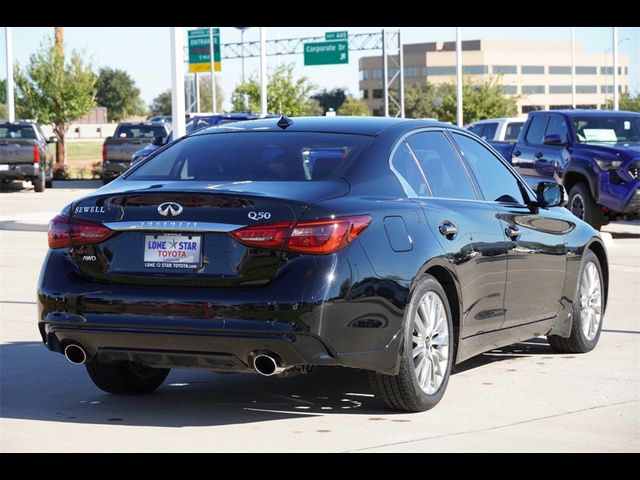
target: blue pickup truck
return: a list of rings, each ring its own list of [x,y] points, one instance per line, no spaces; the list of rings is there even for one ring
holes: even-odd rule
[[[617,111],[586,110],[531,111],[516,144],[505,142],[489,142],[524,178],[531,185],[535,186],[539,181],[550,180],[563,184],[569,196],[567,208],[575,215],[598,229],[611,220],[621,218],[637,218],[640,214],[640,113]]]

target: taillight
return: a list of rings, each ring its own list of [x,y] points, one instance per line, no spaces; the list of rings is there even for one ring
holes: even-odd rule
[[[40,150],[38,146],[34,146],[33,149],[33,163],[35,164],[40,163],[41,159],[40,152]]]
[[[104,162],[107,158],[107,145],[105,144],[103,144],[102,149],[102,159]]]
[[[350,243],[369,226],[372,218],[368,214],[359,216],[303,222],[291,224],[278,224],[247,227],[231,232],[232,236],[241,243],[248,246],[267,248],[277,248],[301,253],[314,254],[329,254],[339,251]]]
[[[57,248],[70,247],[74,245],[83,245],[100,243],[114,234],[114,231],[97,222],[70,218],[62,215],[58,215],[50,221],[48,231],[48,243],[50,248]]]

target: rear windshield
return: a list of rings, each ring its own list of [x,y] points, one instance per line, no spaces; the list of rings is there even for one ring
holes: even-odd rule
[[[122,126],[118,128],[115,134],[115,138],[147,138],[152,139],[155,137],[166,137],[166,130],[160,126],[141,125],[139,126]]]
[[[14,125],[8,125],[0,125],[0,138],[9,139],[15,138],[16,139],[36,139],[36,135],[34,130],[32,126]]]
[[[209,181],[308,181],[325,179],[333,176],[373,141],[372,137],[356,135],[298,132],[239,132],[233,133],[197,135],[182,140],[143,163],[125,178],[133,180],[149,180],[172,181],[180,180]]]

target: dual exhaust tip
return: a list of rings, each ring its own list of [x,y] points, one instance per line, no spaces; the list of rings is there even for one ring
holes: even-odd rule
[[[253,366],[256,372],[264,376],[270,376],[277,375],[286,371],[288,367],[283,366],[280,357],[272,353],[259,353],[253,357]],[[71,343],[64,348],[64,355],[68,361],[76,365],[84,364],[87,360],[87,354],[83,347],[75,343]]]

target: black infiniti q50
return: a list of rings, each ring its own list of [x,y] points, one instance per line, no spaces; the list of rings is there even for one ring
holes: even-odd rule
[[[420,411],[434,407],[444,394],[453,365],[487,350],[544,334],[554,351],[587,353],[598,343],[607,296],[608,270],[605,246],[596,231],[563,208],[564,193],[561,186],[543,181],[534,192],[484,141],[462,129],[430,121],[377,118],[285,118],[260,120],[200,131],[165,146],[111,184],[70,204],[49,223],[49,249],[38,284],[39,328],[46,347],[85,367],[94,383],[104,391],[119,394],[145,394],[159,388],[171,368],[199,368],[219,372],[257,372],[267,376],[309,372],[315,365],[351,367],[368,371],[374,392],[393,410]]]

